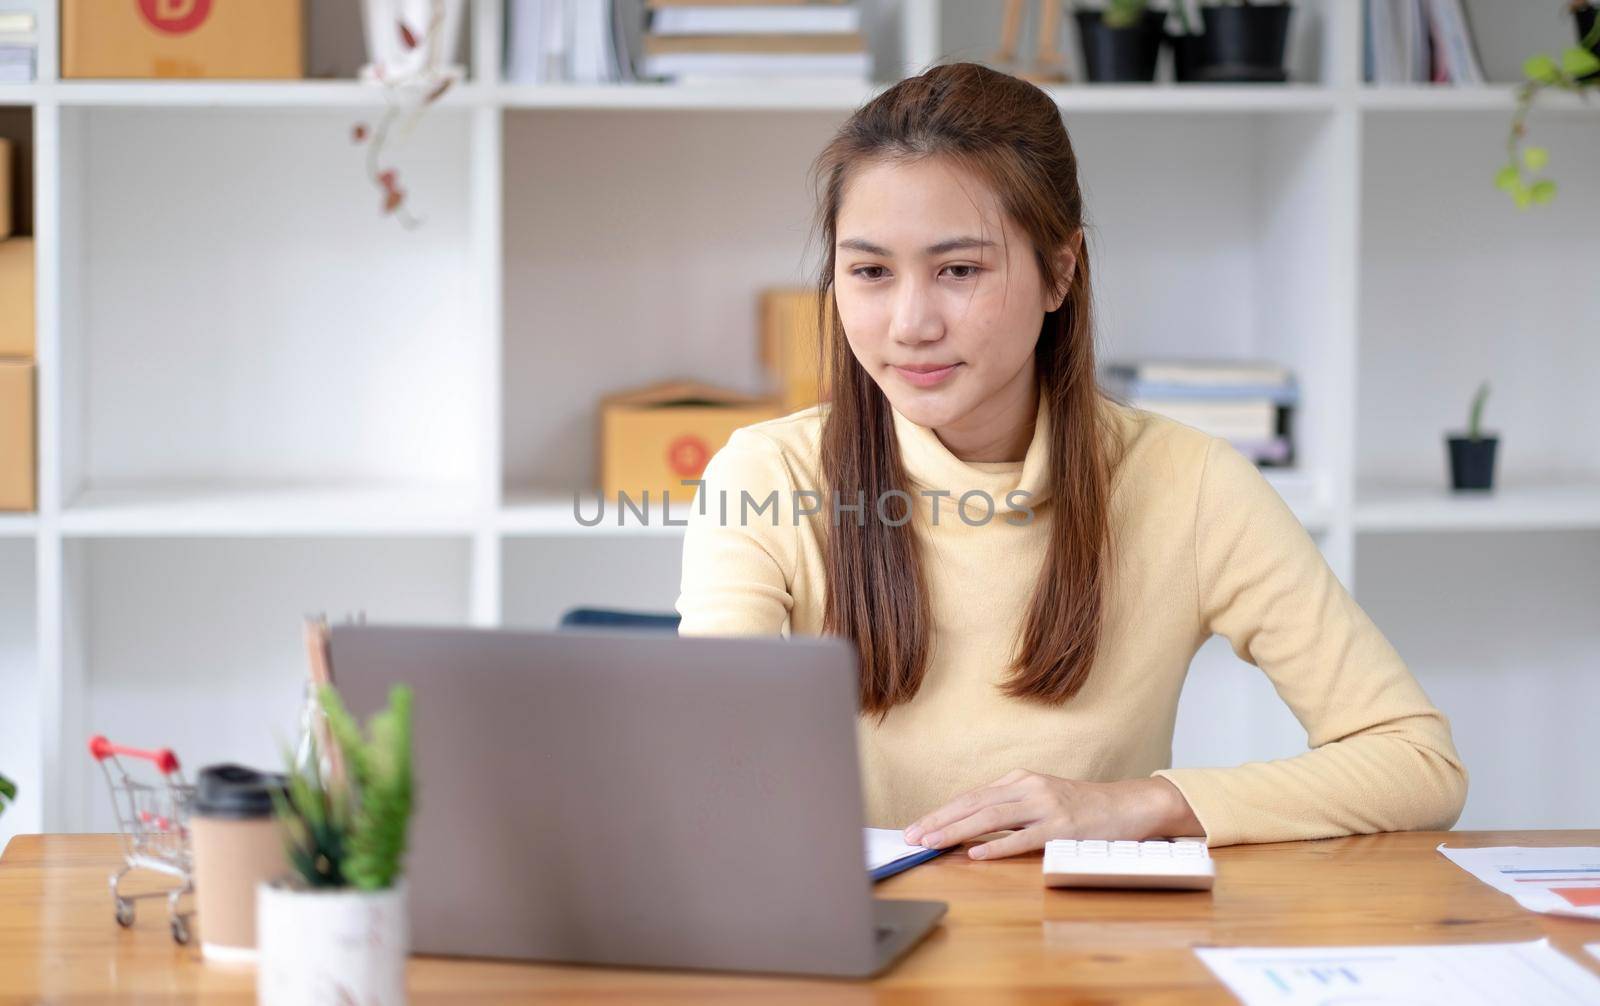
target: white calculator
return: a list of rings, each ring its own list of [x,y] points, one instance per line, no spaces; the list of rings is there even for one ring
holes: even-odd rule
[[[1214,880],[1214,863],[1204,842],[1188,840],[1170,841],[1118,841],[1065,839],[1046,841],[1043,860],[1043,878],[1046,887],[1183,889],[1188,890],[1210,890]]]

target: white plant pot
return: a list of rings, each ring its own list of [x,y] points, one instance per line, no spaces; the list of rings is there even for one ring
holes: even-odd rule
[[[398,26],[402,20],[420,37],[430,22],[433,0],[362,0],[368,63],[361,72],[364,78],[373,79],[375,69],[381,69],[383,77],[391,80],[416,74],[424,68],[428,51],[425,45],[409,50],[405,49]],[[462,36],[466,0],[443,0],[444,16],[439,28],[437,74],[460,77],[465,71],[455,60]]]
[[[405,972],[409,946],[409,932],[404,881],[380,892],[351,889],[296,890],[264,882],[257,887],[257,996],[262,1006],[305,1006],[354,1003],[363,1006],[402,1006],[406,1001]]]

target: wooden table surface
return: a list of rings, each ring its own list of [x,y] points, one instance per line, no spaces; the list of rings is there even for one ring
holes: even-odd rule
[[[1600,941],[1600,923],[1534,914],[1456,867],[1434,851],[1437,845],[1600,845],[1600,831],[1395,833],[1317,842],[1216,849],[1217,883],[1211,893],[1057,891],[1041,887],[1039,854],[981,863],[952,852],[876,886],[882,897],[945,900],[951,907],[942,925],[887,975],[868,983],[414,958],[409,973],[412,1001],[448,1003],[507,1001],[636,1003],[655,1002],[1033,1003],[1092,1002],[1226,1003],[1235,1001],[1190,951],[1197,946],[1416,944],[1523,941],[1543,937],[1599,973],[1600,963],[1582,951],[1582,944]],[[0,1002],[155,1000],[253,1002],[253,972],[203,964],[196,948],[172,943],[162,900],[144,901],[133,929],[122,930],[114,923],[106,878],[119,859],[111,836],[18,836],[0,858]],[[152,888],[166,882],[151,874]]]

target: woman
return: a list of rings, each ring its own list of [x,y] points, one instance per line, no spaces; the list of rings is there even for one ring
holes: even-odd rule
[[[1090,275],[1075,157],[1055,103],[1035,86],[974,64],[948,64],[899,83],[855,113],[815,164],[825,256],[819,283],[828,361],[831,403],[739,430],[709,463],[685,540],[680,614],[682,634],[834,634],[853,641],[860,655],[860,743],[868,825],[905,828],[906,841],[940,848],[1005,831],[969,850],[979,860],[1037,850],[1050,838],[1139,839],[1203,834],[1212,846],[1451,826],[1464,804],[1466,778],[1447,726],[1391,646],[1343,588],[1305,530],[1252,464],[1225,441],[1105,398],[1095,384]],[[1168,769],[1178,697],[1193,654],[1214,633],[1266,673],[1307,730],[1310,751],[1284,760],[1218,769]]]

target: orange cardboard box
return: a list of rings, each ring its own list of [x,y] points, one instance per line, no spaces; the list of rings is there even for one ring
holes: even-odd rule
[[[600,463],[602,496],[609,506],[616,506],[619,492],[641,506],[647,489],[651,507],[657,507],[668,489],[675,504],[693,499],[696,488],[681,485],[681,480],[700,478],[710,457],[724,445],[734,429],[784,414],[773,399],[750,396],[692,381],[668,381],[604,397],[600,411]]]
[[[0,240],[11,236],[14,223],[12,217],[12,162],[14,155],[14,145],[8,140],[0,138]]]
[[[777,388],[781,406],[786,414],[827,400],[827,356],[819,353],[819,336],[816,317],[818,297],[815,291],[808,289],[770,289],[762,292],[760,301],[761,359]],[[832,309],[830,305],[828,318],[831,325]]]
[[[35,364],[30,360],[0,360],[0,510],[31,511],[36,508],[35,372]]]
[[[304,76],[304,0],[61,0],[61,65],[63,78],[193,78],[292,79]]]
[[[35,357],[35,251],[33,238],[14,237],[0,241],[0,357]]]

